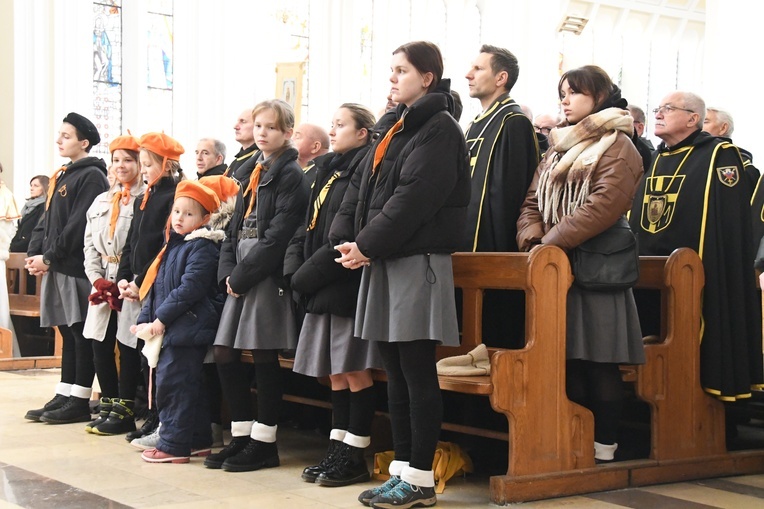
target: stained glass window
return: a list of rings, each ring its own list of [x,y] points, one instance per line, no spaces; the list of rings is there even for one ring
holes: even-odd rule
[[[93,27],[93,98],[94,122],[99,131],[102,142],[92,149],[89,154],[107,159],[109,155],[108,146],[110,141],[121,134],[122,88],[122,19],[121,0],[103,0],[93,3],[94,22]]]

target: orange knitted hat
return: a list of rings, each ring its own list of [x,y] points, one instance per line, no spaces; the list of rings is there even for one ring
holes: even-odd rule
[[[177,184],[175,195],[175,200],[181,197],[187,197],[196,201],[208,212],[215,212],[220,206],[220,201],[216,193],[211,189],[196,181],[190,180],[183,180]]]

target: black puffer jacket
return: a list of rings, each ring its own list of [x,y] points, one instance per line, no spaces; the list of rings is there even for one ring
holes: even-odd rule
[[[451,253],[457,250],[464,235],[467,207],[470,197],[470,181],[468,152],[461,129],[449,112],[453,105],[453,100],[448,90],[448,80],[443,80],[438,90],[421,98],[408,109],[403,103],[396,110],[396,118],[403,118],[403,128],[393,137],[376,173],[372,175],[373,154],[384,135],[376,141],[365,161],[361,178],[354,178],[346,193],[345,199],[331,227],[329,238],[333,244],[354,239],[363,255],[373,259],[399,257],[427,253]]]
[[[283,264],[286,249],[297,228],[303,220],[307,205],[308,195],[303,183],[304,173],[296,161],[298,153],[296,149],[290,148],[275,160],[261,177],[257,188],[256,219],[258,234],[258,242],[245,258],[237,263],[236,256],[239,232],[244,222],[244,214],[248,204],[246,198],[240,198],[237,202],[234,214],[227,230],[226,238],[222,245],[218,270],[218,283],[224,288],[227,277],[231,288],[236,294],[243,294],[269,276],[281,277],[283,273]]]
[[[68,165],[66,170],[57,180],[49,206],[45,214],[42,226],[43,233],[41,246],[30,246],[29,255],[43,254],[44,258],[51,261],[50,270],[70,276],[85,278],[84,263],[84,235],[87,219],[86,212],[96,197],[108,189],[108,182],[106,178],[106,164],[102,159],[89,156]]]
[[[163,178],[148,190],[150,194],[143,211],[140,207],[143,199],[143,194],[135,199],[133,217],[121,258],[117,277],[117,281],[124,279],[131,282],[135,275],[135,283],[140,286],[146,271],[160,250],[165,240],[165,229],[172,207],[177,183],[174,177],[167,176]]]
[[[351,150],[341,155],[330,153],[315,159],[316,179],[311,193],[305,222],[297,231],[287,251],[284,270],[286,276],[291,276],[291,287],[304,297],[307,312],[319,314],[329,313],[339,316],[354,317],[361,272],[346,269],[333,260],[340,256],[328,239],[329,229],[335,216],[341,205],[346,190],[354,173],[361,164],[369,149],[368,145]],[[313,205],[321,191],[335,172],[339,172],[339,176],[333,181],[326,195],[317,218],[315,228],[307,230],[313,215]]]

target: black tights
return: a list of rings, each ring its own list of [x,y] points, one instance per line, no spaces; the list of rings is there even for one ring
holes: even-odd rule
[[[93,380],[95,375],[95,370],[92,347],[89,340],[85,339],[83,335],[84,322],[80,322],[69,326],[63,325],[57,326],[63,338],[61,369],[61,382],[68,384],[76,385],[87,388],[92,387]]]
[[[566,385],[568,398],[593,412],[595,424],[595,441],[604,444],[611,445],[617,442],[618,423],[620,416],[623,397],[623,384],[618,364],[612,363],[602,363],[576,359],[567,361],[566,368]]]
[[[427,471],[431,470],[435,451],[439,437],[442,418],[442,399],[437,376],[435,354],[436,342],[429,340],[416,340],[418,341],[389,343],[377,342],[388,378],[388,402],[396,460],[407,461],[412,468]]]
[[[128,346],[116,340],[117,324],[117,312],[112,311],[105,337],[103,341],[92,340],[92,346],[95,368],[101,390],[102,396],[112,398],[118,397],[122,399],[131,400],[135,399],[138,383],[141,373],[141,362],[139,350]],[[118,375],[114,354],[116,342],[120,353],[120,369]]]
[[[213,349],[224,397],[228,405],[232,421],[249,421],[254,420],[250,395],[250,367],[240,361],[241,351],[228,347],[217,345]],[[259,423],[270,426],[277,426],[283,391],[283,386],[277,350],[252,350],[257,390],[257,419]]]

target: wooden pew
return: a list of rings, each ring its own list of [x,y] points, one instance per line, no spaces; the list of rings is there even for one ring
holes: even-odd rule
[[[557,331],[537,328],[539,306],[538,300],[527,304],[528,343],[524,350],[497,353],[492,357],[493,407],[506,414],[509,420],[509,458],[507,475],[491,477],[490,488],[492,503],[503,504],[693,479],[764,472],[764,450],[727,452],[725,445],[724,414],[722,403],[701,390],[699,371],[699,334],[704,276],[702,262],[693,250],[679,249],[669,257],[641,257],[639,288],[659,289],[661,293],[662,327],[660,339],[646,342],[646,364],[625,371],[627,379],[634,379],[637,395],[651,407],[651,450],[649,459],[618,462],[594,466],[593,456],[593,425],[591,413],[580,407],[571,413],[564,400],[564,328]],[[548,346],[546,365],[531,361],[534,349],[542,345]],[[569,275],[569,267],[560,261],[561,271]],[[546,407],[546,414],[538,410],[539,404]],[[546,405],[548,398],[556,404]]]
[[[27,272],[24,268],[24,260],[27,256],[23,253],[11,253],[9,258],[6,262],[6,274],[9,297],[10,316],[35,317],[40,317],[40,292],[42,276],[36,276],[34,288],[28,288]],[[55,344],[53,356],[46,356],[13,358],[9,356],[5,358],[0,357],[0,371],[7,370],[13,370],[60,367],[61,360],[62,338],[56,327],[55,330]]]
[[[488,396],[494,410],[507,416],[509,433],[498,438],[509,441],[507,474],[490,478],[490,499],[496,505],[684,480],[764,472],[764,451],[726,452],[723,404],[700,389],[699,333],[704,276],[702,262],[694,251],[680,248],[669,257],[644,257],[640,259],[641,275],[637,287],[660,290],[662,326],[660,337],[646,340],[646,365],[623,368],[624,379],[634,383],[637,395],[651,408],[651,448],[649,458],[595,466],[592,413],[567,399],[565,388],[566,297],[572,281],[567,255],[553,246],[541,246],[528,254],[460,253],[453,255],[455,285],[463,289],[463,319],[462,344],[458,349],[441,348],[438,356],[463,354],[481,343],[483,291],[487,289],[522,289],[526,295],[526,347],[518,350],[490,349],[492,370],[490,377],[439,377],[441,389]],[[456,431],[492,436],[470,427]],[[383,371],[374,371],[375,380],[385,380]]]

